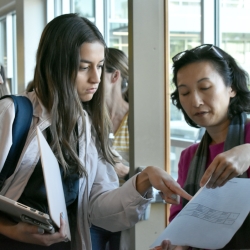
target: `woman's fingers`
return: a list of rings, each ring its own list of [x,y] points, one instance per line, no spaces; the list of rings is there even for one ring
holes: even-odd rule
[[[165,186],[166,186],[164,194],[165,194],[165,196],[169,201],[170,202],[174,204],[179,204],[180,198],[181,197],[182,197],[188,200],[191,200],[192,196],[189,194],[183,189],[181,187],[171,176],[171,179],[165,180]]]
[[[164,194],[164,200],[169,203],[174,204],[179,204],[180,196],[188,200],[189,200],[193,197],[190,195],[184,190],[181,187],[166,171],[157,167],[148,167],[144,170],[148,175],[149,180],[151,184],[151,185]]]
[[[66,223],[64,219],[64,215],[62,212],[60,215],[60,229],[59,231],[60,233],[63,237],[62,241],[68,242],[67,241],[69,240],[68,237],[66,229],[66,224],[64,223]]]
[[[161,246],[157,246],[150,250],[173,250],[176,246],[171,245],[171,242],[168,240],[163,240],[161,244]]]
[[[215,188],[223,185],[229,180],[245,172],[249,168],[250,162],[250,156],[249,152],[250,146],[249,144],[244,144],[235,147],[229,150],[224,152],[217,155],[212,162],[205,172],[200,182],[201,187],[205,185],[208,188]]]
[[[63,242],[67,242],[68,240],[65,223],[66,223],[64,218],[64,214],[62,212],[60,215],[60,227],[58,231],[53,234],[46,233],[46,231],[42,236],[39,232],[40,230],[41,229],[37,228],[34,237],[41,242],[37,244],[39,244],[48,246],[55,243]]]
[[[189,194],[183,189],[182,189],[178,183],[175,183],[174,185],[170,187],[170,190],[173,192],[169,197],[170,200],[175,200],[179,205],[180,197],[184,198],[188,200],[191,200],[192,198],[193,197]]]
[[[166,196],[161,192],[159,192],[159,193],[161,197],[165,203],[174,204],[179,204],[180,202],[180,196],[173,193],[171,195],[167,196]]]

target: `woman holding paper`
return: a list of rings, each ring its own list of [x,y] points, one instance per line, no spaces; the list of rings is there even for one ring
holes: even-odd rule
[[[120,231],[133,226],[140,218],[150,201],[147,192],[152,186],[164,193],[166,201],[175,204],[179,203],[172,194],[177,194],[188,199],[191,197],[164,171],[157,167],[151,166],[133,177],[120,187],[114,167],[114,160],[109,139],[111,124],[105,104],[102,70],[105,62],[105,55],[106,45],[100,32],[92,22],[75,14],[65,14],[57,17],[47,24],[42,34],[37,52],[35,72],[32,84],[29,88],[35,90],[24,94],[33,104],[33,117],[30,129],[22,154],[15,171],[4,183],[1,194],[30,206],[30,204],[48,209],[44,188],[38,145],[35,131],[38,125],[45,136],[60,164],[63,182],[66,188],[64,190],[71,231],[71,242],[67,242],[65,235],[65,222],[62,215],[60,229],[55,234],[47,234],[39,227],[22,222],[16,223],[4,214],[0,214],[0,249],[23,249],[27,250],[54,249],[91,250],[90,227],[92,223],[107,230]],[[0,171],[3,166],[12,142],[12,124],[15,115],[13,102],[9,99],[4,99],[0,105]]]
[[[240,68],[234,59],[228,53],[213,45],[205,44],[195,48],[181,52],[173,57],[173,79],[176,89],[171,95],[173,103],[183,112],[186,122],[191,126],[199,128],[204,127],[206,131],[200,143],[195,144],[184,150],[181,155],[179,163],[178,182],[189,194],[194,195],[200,187],[205,185],[209,188],[214,188],[223,186],[227,181],[237,176],[245,178],[249,178],[250,174],[250,123],[245,114],[250,112],[250,93],[248,87],[249,82],[248,75],[244,70]],[[249,216],[226,247],[228,249],[243,249],[250,248],[249,232],[250,230],[250,221]],[[171,205],[170,222],[178,214],[188,201],[184,200],[178,205]],[[165,242],[163,249],[169,249],[169,242]]]

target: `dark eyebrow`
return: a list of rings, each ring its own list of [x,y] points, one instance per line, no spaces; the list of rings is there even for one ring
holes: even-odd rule
[[[207,77],[205,77],[200,79],[196,82],[198,83],[202,82],[204,80],[209,80],[209,78]]]
[[[200,79],[196,82],[199,83],[200,83],[205,80],[209,80],[209,78],[207,77],[205,77]],[[188,87],[184,84],[181,84],[177,86],[177,88],[184,87]]]
[[[92,63],[92,62],[84,59],[80,59],[80,62],[85,63]],[[104,62],[104,60],[106,59],[102,59],[102,60],[98,62],[100,63]]]

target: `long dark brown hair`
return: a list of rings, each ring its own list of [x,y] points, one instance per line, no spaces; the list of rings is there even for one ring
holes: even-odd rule
[[[98,89],[93,98],[87,104],[83,104],[79,98],[75,84],[80,62],[80,48],[83,43],[91,43],[97,41],[101,43],[106,50],[105,42],[101,34],[95,25],[87,19],[74,14],[66,14],[57,17],[47,24],[42,34],[37,53],[34,78],[32,85],[38,97],[51,116],[51,125],[48,129],[51,139],[51,146],[66,174],[75,170],[81,174],[87,174],[85,169],[78,157],[77,148],[79,136],[84,132],[84,125],[82,131],[76,131],[78,119],[82,119],[82,124],[85,124],[83,110],[84,106],[88,106],[88,111],[91,116],[93,126],[97,136],[97,149],[101,151],[103,156],[109,163],[114,164],[112,153],[109,144],[109,134],[111,130],[111,124],[105,104],[104,97],[104,86],[102,78]]]

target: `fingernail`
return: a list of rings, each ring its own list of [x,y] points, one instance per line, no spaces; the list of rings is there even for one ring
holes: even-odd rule
[[[64,219],[64,213],[62,211],[61,216],[61,218]]]
[[[180,203],[180,197],[181,196],[177,195],[176,200],[178,203],[179,205]]]
[[[43,229],[39,227],[38,228],[37,232],[38,230],[38,234],[44,234],[44,229]]]
[[[176,194],[172,194],[170,197],[172,198],[170,199],[177,200],[177,195]]]

